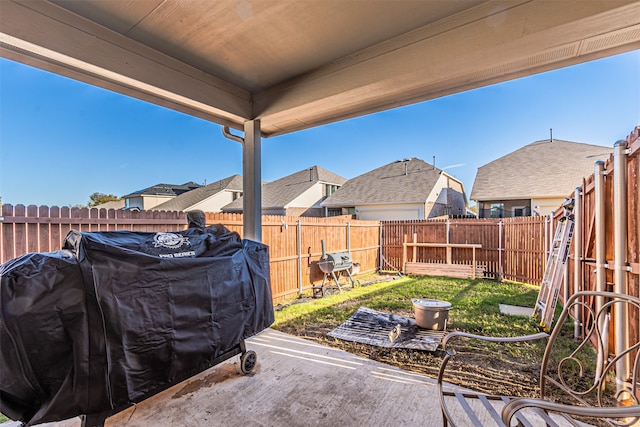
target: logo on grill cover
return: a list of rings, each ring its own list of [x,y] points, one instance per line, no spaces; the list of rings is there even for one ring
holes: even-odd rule
[[[190,245],[189,238],[175,233],[157,232],[154,237],[154,247],[163,247],[171,249],[176,249],[184,245]]]

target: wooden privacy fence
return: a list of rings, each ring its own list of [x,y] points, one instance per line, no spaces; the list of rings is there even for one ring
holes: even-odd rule
[[[263,242],[270,247],[270,262],[272,291],[274,302],[290,298],[311,290],[313,283],[322,280],[323,276],[316,264],[322,254],[321,240],[325,241],[327,252],[350,251],[354,261],[360,263],[360,273],[377,271],[379,248],[379,221],[353,221],[350,216],[323,218],[272,216],[262,216]],[[3,205],[0,226],[0,259],[3,263],[28,252],[47,252],[59,250],[66,235],[72,229],[83,231],[107,231],[120,230],[152,232],[185,230],[187,222],[183,212],[109,210],[92,208],[81,208],[11,205]],[[207,224],[219,223],[242,236],[242,214],[207,213]]]
[[[403,270],[403,243],[406,235],[409,240],[424,243],[431,243],[437,245],[422,245],[415,248],[413,259],[417,263],[470,265],[476,264],[484,269],[485,276],[499,280],[503,279],[538,284],[542,282],[546,257],[546,235],[549,231],[549,217],[520,217],[497,219],[456,219],[436,220],[382,221],[382,269]],[[479,249],[468,245],[482,245]]]
[[[0,224],[0,259],[2,263],[26,253],[33,252],[47,252],[59,250],[66,235],[72,229],[83,231],[106,231],[121,230],[154,232],[161,231],[175,231],[184,229],[186,225],[186,218],[185,213],[156,211],[131,211],[98,209],[59,207],[12,205],[4,204],[2,208],[2,220]]]
[[[321,255],[321,241],[325,240],[327,252],[350,251],[354,261],[359,262],[361,274],[381,270],[402,270],[402,251],[403,235],[416,236],[418,242],[461,244],[482,244],[481,248],[475,249],[478,266],[483,268],[487,277],[540,284],[545,257],[544,234],[548,227],[544,218],[479,219],[464,219],[425,221],[357,221],[348,216],[323,218],[272,216],[262,216],[263,242],[270,247],[272,287],[275,301],[290,298],[311,290],[313,284],[322,280],[323,276],[316,264]],[[68,230],[99,231],[123,230],[151,232],[180,230],[186,228],[186,218],[183,212],[106,210],[102,209],[12,205],[3,205],[0,226],[0,260],[4,262],[28,252],[45,252],[59,250]],[[447,258],[447,249],[430,247],[417,250],[416,262],[444,262],[448,258],[454,264],[471,265],[473,261],[473,250],[463,247],[451,248]],[[207,224],[219,223],[242,235],[242,214],[207,213]]]
[[[604,290],[640,297],[640,125],[627,138],[614,146],[614,152],[607,161],[594,164],[594,173],[577,185],[572,197],[576,199],[574,235],[566,270],[565,281],[559,297],[563,300],[576,292],[584,290]],[[614,308],[611,314],[611,320],[608,326],[609,334],[609,351],[615,355],[616,340],[627,339],[637,343],[640,338],[640,313],[636,310],[631,310],[627,313],[620,313]],[[558,209],[554,215],[556,223],[562,214],[562,209]],[[598,301],[593,301],[593,306],[597,305]],[[575,313],[580,319],[581,313]]]
[[[262,218],[262,241],[270,247],[272,290],[274,301],[287,299],[311,290],[313,283],[320,281],[324,277],[317,264],[322,254],[321,241],[325,240],[326,252],[340,252],[349,251],[354,262],[360,263],[360,273],[377,272],[379,245],[378,237],[380,224],[376,221],[356,221],[348,217],[326,218],[314,218],[270,216]]]
[[[614,199],[616,173],[613,153],[603,165],[599,176],[595,176],[598,166],[594,163],[594,173],[577,185],[576,191],[571,195],[577,202],[574,212],[580,213],[576,220],[574,238],[569,257],[574,262],[568,262],[569,282],[580,284],[581,289],[569,289],[570,295],[576,290],[596,290],[598,278],[598,244],[602,255],[600,274],[606,287],[612,287],[615,281],[616,203]],[[621,196],[625,203],[620,206],[626,219],[626,235],[622,237],[627,259],[621,261],[625,269],[628,292],[634,296],[640,296],[640,144],[640,126],[625,140],[627,161],[626,174],[626,194]],[[556,222],[562,214],[562,208],[555,212],[554,218]],[[599,220],[602,232],[598,238]],[[576,248],[579,254],[576,259]]]

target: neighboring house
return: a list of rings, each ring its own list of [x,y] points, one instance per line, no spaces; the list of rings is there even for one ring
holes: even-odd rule
[[[221,180],[194,189],[183,193],[171,199],[152,208],[152,210],[177,211],[188,211],[197,209],[206,212],[221,212],[221,208],[242,196],[243,184],[242,176],[236,174]]]
[[[465,215],[467,211],[466,196],[462,182],[418,158],[408,158],[391,163],[349,180],[336,192],[321,203],[328,216],[347,214],[355,214],[357,219],[368,220],[395,220],[426,219],[446,215]]]
[[[470,198],[477,202],[479,218],[547,215],[562,205],[564,198],[570,195],[582,182],[582,178],[593,174],[595,161],[607,159],[614,149],[607,147],[552,139],[548,139],[532,143],[487,164],[479,168],[474,183]]]
[[[262,184],[262,215],[312,216],[324,216],[323,210],[320,206],[320,202],[337,190],[347,180],[318,166],[314,166],[281,178],[275,181]],[[243,199],[239,198],[223,208],[223,212],[242,212],[243,206]]]
[[[110,201],[94,206],[90,207],[92,208],[103,209],[112,209],[119,210],[124,208],[125,206],[125,202],[124,198],[116,201]]]
[[[122,197],[125,201],[125,209],[149,210],[160,204],[165,202],[188,191],[201,187],[202,186],[193,182],[189,182],[181,185],[165,184],[158,184],[135,192]]]

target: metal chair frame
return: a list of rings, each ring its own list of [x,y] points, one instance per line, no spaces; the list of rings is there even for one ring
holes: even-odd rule
[[[575,294],[567,300],[563,310],[550,334],[544,332],[520,337],[489,337],[461,332],[452,332],[443,339],[442,346],[445,352],[437,380],[444,425],[455,425],[452,405],[457,404],[460,409],[456,414],[464,413],[468,418],[464,425],[481,425],[479,418],[469,404],[470,399],[478,399],[489,412],[497,425],[511,426],[512,420],[517,420],[518,425],[531,426],[536,424],[528,419],[523,409],[528,408],[528,414],[534,413],[548,425],[557,425],[550,414],[557,414],[573,425],[579,425],[572,417],[594,417],[611,426],[630,426],[640,422],[640,342],[633,340],[618,354],[608,356],[607,326],[609,322],[609,313],[616,310],[627,310],[636,320],[640,315],[640,298],[611,292],[583,291]],[[457,354],[450,344],[461,338],[473,339],[510,344],[528,341],[546,339],[547,343],[541,363],[538,398],[526,398],[492,395],[482,393],[453,391],[444,381],[447,365]],[[564,324],[578,308],[582,313],[582,337],[575,341],[570,351],[565,350],[559,362],[552,362],[557,339]],[[574,400],[576,405],[553,402],[548,395],[548,387],[555,387]],[[619,404],[613,405],[605,401],[605,384],[615,380],[616,388],[614,399]],[[627,366],[631,377],[622,381],[615,376],[617,366]],[[595,367],[588,369],[583,362],[586,352],[596,353]],[[568,371],[574,372],[586,377],[580,387],[575,386],[569,376]],[[500,415],[489,402],[496,399],[505,402]]]

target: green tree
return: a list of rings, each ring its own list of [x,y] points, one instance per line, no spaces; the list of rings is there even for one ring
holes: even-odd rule
[[[111,201],[116,201],[121,200],[121,197],[116,196],[111,194],[107,194],[96,192],[89,196],[90,200],[88,206],[91,207],[104,203]]]

